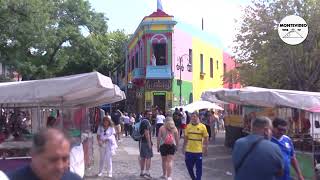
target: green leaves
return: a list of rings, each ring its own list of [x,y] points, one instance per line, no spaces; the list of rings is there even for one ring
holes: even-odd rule
[[[121,31],[107,33],[107,19],[102,13],[98,13],[91,9],[89,2],[84,0],[27,0],[2,0],[0,3],[0,62],[10,66],[22,75],[23,79],[37,79],[70,74],[89,72],[96,70],[100,70],[107,74],[114,65],[124,60],[124,45],[128,41],[128,37]],[[107,63],[108,69],[103,68]]]
[[[254,3],[246,8],[240,30],[236,37],[235,43],[239,45],[234,47],[236,58],[241,65],[239,69],[241,80],[244,85],[260,86],[270,88],[278,88],[315,91],[320,91],[320,66],[319,55],[320,51],[319,46],[320,28],[320,5],[318,1],[312,0],[298,0],[294,1],[282,0],[269,0],[271,1],[256,0]],[[305,19],[309,26],[309,34],[306,40],[301,44],[294,46],[289,45],[284,43],[278,35],[277,30],[278,23],[286,16],[293,14],[298,15]]]

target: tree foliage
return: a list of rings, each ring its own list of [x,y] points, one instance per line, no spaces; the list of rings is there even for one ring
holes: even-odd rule
[[[107,33],[107,18],[101,13],[95,12],[90,6],[89,2],[84,0],[6,0],[0,0],[0,62],[4,63],[12,67],[21,74],[24,79],[35,79],[51,77],[58,75],[63,75],[87,72],[95,70],[101,70],[107,74],[109,68],[113,66],[119,59],[111,61],[111,54],[114,54],[111,39],[114,33]],[[126,43],[126,39],[121,37],[127,37],[121,30],[117,32],[122,36],[118,39],[113,40],[120,44]],[[108,68],[104,70],[103,66]]]
[[[290,89],[310,91],[320,91],[320,50],[319,46],[320,40],[320,1],[314,0],[254,0],[251,5],[245,8],[240,30],[236,37],[235,43],[238,44],[234,47],[237,61],[241,64],[239,70],[242,84],[247,85],[274,88]],[[281,20],[288,15],[297,15],[305,19],[309,28],[309,32],[307,38],[303,43],[294,46],[284,43],[278,35],[277,28]]]

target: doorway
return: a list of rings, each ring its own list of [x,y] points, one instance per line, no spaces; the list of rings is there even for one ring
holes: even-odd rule
[[[161,111],[165,112],[166,108],[165,110],[166,106],[166,93],[164,92],[154,92],[153,95],[153,105],[156,106],[161,109]]]

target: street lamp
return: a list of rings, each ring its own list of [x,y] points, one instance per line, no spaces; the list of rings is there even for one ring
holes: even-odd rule
[[[178,59],[179,63],[176,65],[177,71],[178,69],[180,73],[179,80],[179,93],[180,91],[179,98],[179,106],[183,105],[182,104],[182,85],[181,72],[184,71],[184,67],[183,62],[184,59],[187,59],[188,63],[187,65],[187,69],[190,73],[192,70],[192,64],[190,62],[189,57],[190,59],[189,54],[185,54],[183,55],[178,57]]]

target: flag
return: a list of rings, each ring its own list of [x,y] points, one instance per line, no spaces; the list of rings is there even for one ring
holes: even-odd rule
[[[162,3],[161,0],[157,0],[157,10],[159,10],[163,11]]]

